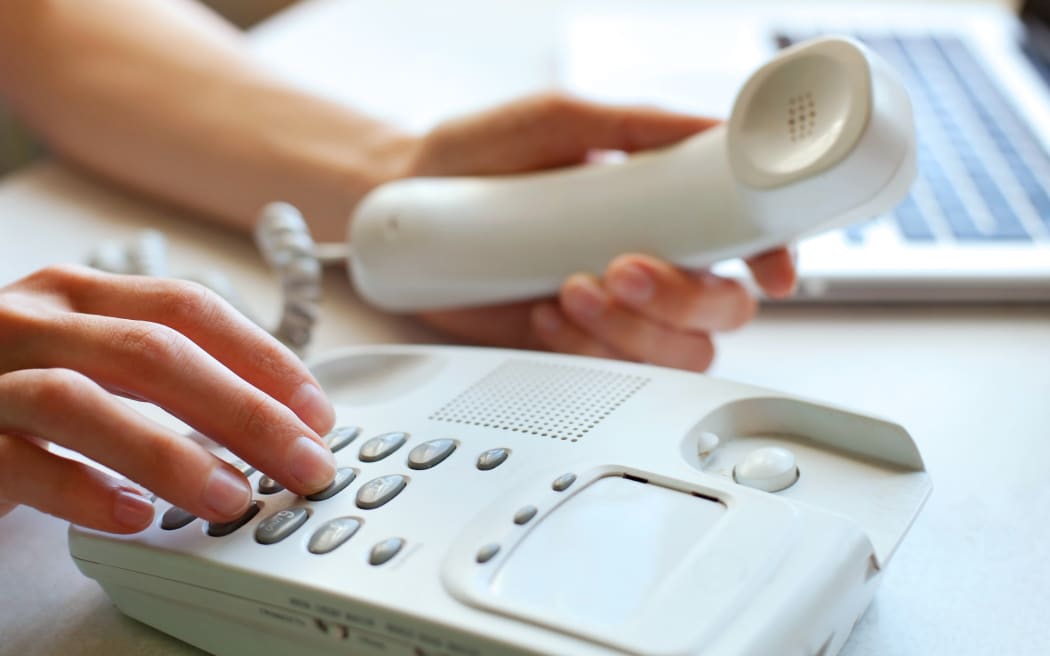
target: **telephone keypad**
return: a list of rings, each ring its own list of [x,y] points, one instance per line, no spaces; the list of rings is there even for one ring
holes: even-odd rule
[[[477,553],[475,559],[480,564],[484,564],[493,558],[500,551],[500,546],[495,543],[489,543],[480,548]]]
[[[160,526],[163,530],[175,530],[184,527],[196,519],[196,516],[181,508],[173,506],[165,512],[162,518]]]
[[[275,494],[284,490],[285,488],[279,483],[268,476],[263,475],[260,478],[257,485],[258,492],[261,494],[268,495]]]
[[[538,512],[536,506],[531,505],[527,505],[517,511],[514,516],[514,523],[518,525],[523,525],[529,522]]]
[[[297,507],[278,511],[260,522],[256,529],[255,540],[261,544],[268,545],[277,543],[293,533],[305,523],[310,514],[308,509]]]
[[[385,458],[398,449],[406,442],[409,434],[402,432],[390,432],[371,438],[361,446],[359,453],[359,459],[363,462],[375,462]]]
[[[319,555],[329,553],[342,545],[356,533],[362,524],[361,520],[351,517],[342,517],[330,520],[317,529],[311,537],[307,547],[309,552]]]
[[[259,511],[261,507],[260,503],[253,501],[249,507],[239,518],[226,522],[209,522],[207,529],[207,534],[213,537],[223,537],[232,533],[253,519]]]
[[[341,426],[334,429],[324,437],[324,442],[333,453],[338,452],[356,439],[361,432],[361,428],[356,426]]]
[[[413,469],[420,470],[428,469],[438,464],[447,458],[457,447],[456,441],[451,439],[436,439],[418,445],[411,450],[408,457],[408,466]]]
[[[364,484],[357,492],[356,503],[359,508],[366,509],[373,509],[382,506],[400,493],[407,484],[407,477],[400,475],[386,475],[374,479]]]
[[[382,565],[390,560],[399,553],[404,545],[404,540],[401,538],[393,537],[382,541],[373,546],[369,556],[369,563],[374,566]]]
[[[306,496],[306,499],[313,501],[321,501],[326,500],[334,496],[346,488],[356,477],[358,472],[355,468],[344,467],[337,470],[334,480],[324,489],[316,493]]]
[[[553,481],[552,486],[552,490],[559,492],[563,491],[570,487],[576,480],[576,475],[572,473],[567,473],[560,476]]]
[[[486,451],[479,455],[476,466],[479,470],[486,471],[494,469],[503,463],[509,457],[509,450],[505,448],[495,448]]]

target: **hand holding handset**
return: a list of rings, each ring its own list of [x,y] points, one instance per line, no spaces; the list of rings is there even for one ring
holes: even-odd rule
[[[915,174],[915,133],[908,96],[898,78],[881,59],[855,41],[825,37],[789,48],[755,72],[740,91],[728,122],[668,148],[635,155],[620,163],[578,166],[547,172],[495,177],[416,178],[392,182],[375,189],[358,206],[349,227],[351,277],[360,293],[373,303],[388,310],[405,311],[506,302],[554,294],[565,278],[578,271],[601,271],[611,259],[626,252],[646,252],[684,267],[700,268],[728,258],[747,256],[819,232],[869,218],[894,207],[906,194]]]

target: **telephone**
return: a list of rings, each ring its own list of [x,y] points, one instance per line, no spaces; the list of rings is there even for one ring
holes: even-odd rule
[[[265,656],[312,654],[467,656],[494,654],[831,656],[838,653],[871,599],[886,566],[932,488],[919,452],[906,431],[893,423],[785,394],[660,367],[572,356],[463,347],[367,346],[336,351],[314,360],[311,368],[336,405],[337,426],[325,439],[336,454],[340,472],[329,489],[303,499],[244,465],[257,494],[250,511],[233,523],[208,523],[158,499],[156,524],[134,536],[113,535],[71,527],[70,552],[81,572],[97,580],[124,613],[214,654]]]

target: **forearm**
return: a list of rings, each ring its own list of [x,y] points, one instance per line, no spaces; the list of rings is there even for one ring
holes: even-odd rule
[[[58,153],[107,178],[245,229],[250,226],[259,207],[272,200],[287,200],[302,208],[320,239],[341,239],[352,206],[372,186],[397,175],[404,167],[413,141],[387,125],[296,90],[273,77],[254,61],[239,32],[190,0],[6,0],[0,4],[0,91]]]

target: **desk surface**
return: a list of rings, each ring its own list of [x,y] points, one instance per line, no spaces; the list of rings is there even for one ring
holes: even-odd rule
[[[935,482],[935,492],[893,560],[873,604],[857,626],[844,654],[1050,654],[1050,567],[1043,556],[1050,541],[1050,438],[1050,307],[881,307],[857,308],[769,307],[747,328],[722,338],[714,375],[777,388],[890,417],[914,434]],[[43,164],[0,183],[0,280],[9,280],[52,262],[84,260],[86,247],[106,238],[125,238],[146,225],[169,234],[175,273],[221,268],[262,313],[278,301],[271,281],[248,241],[98,185],[54,164]],[[193,654],[197,651],[120,615],[93,582],[79,575],[66,553],[65,523],[23,508],[0,521],[0,654]],[[512,41],[492,50],[514,55],[498,67],[472,68],[464,47],[441,53],[435,30],[418,29],[429,37],[413,47],[436,49],[424,64],[402,53],[394,66],[406,76],[423,75],[435,67],[459,67],[468,72],[459,82],[464,89],[427,89],[399,76],[397,88],[376,91],[370,110],[389,113],[406,124],[421,127],[428,118],[406,107],[409,92],[435,95],[430,117],[450,114],[549,85],[552,37],[546,27],[562,3],[544,0],[512,17],[490,8],[488,17],[514,26]],[[331,75],[349,75],[366,87],[382,82],[353,67],[343,66],[348,40],[360,47],[391,51],[363,26],[392,20],[402,3],[313,1],[276,19],[255,34],[260,54],[303,84],[334,95]],[[361,342],[425,341],[437,338],[408,320],[384,316],[357,301],[340,271],[328,274],[318,348]],[[462,19],[462,11],[479,3],[458,0],[436,4],[417,18],[420,26],[449,26]],[[363,91],[358,86],[341,99],[354,102]],[[355,26],[362,39],[350,39],[347,26]]]

